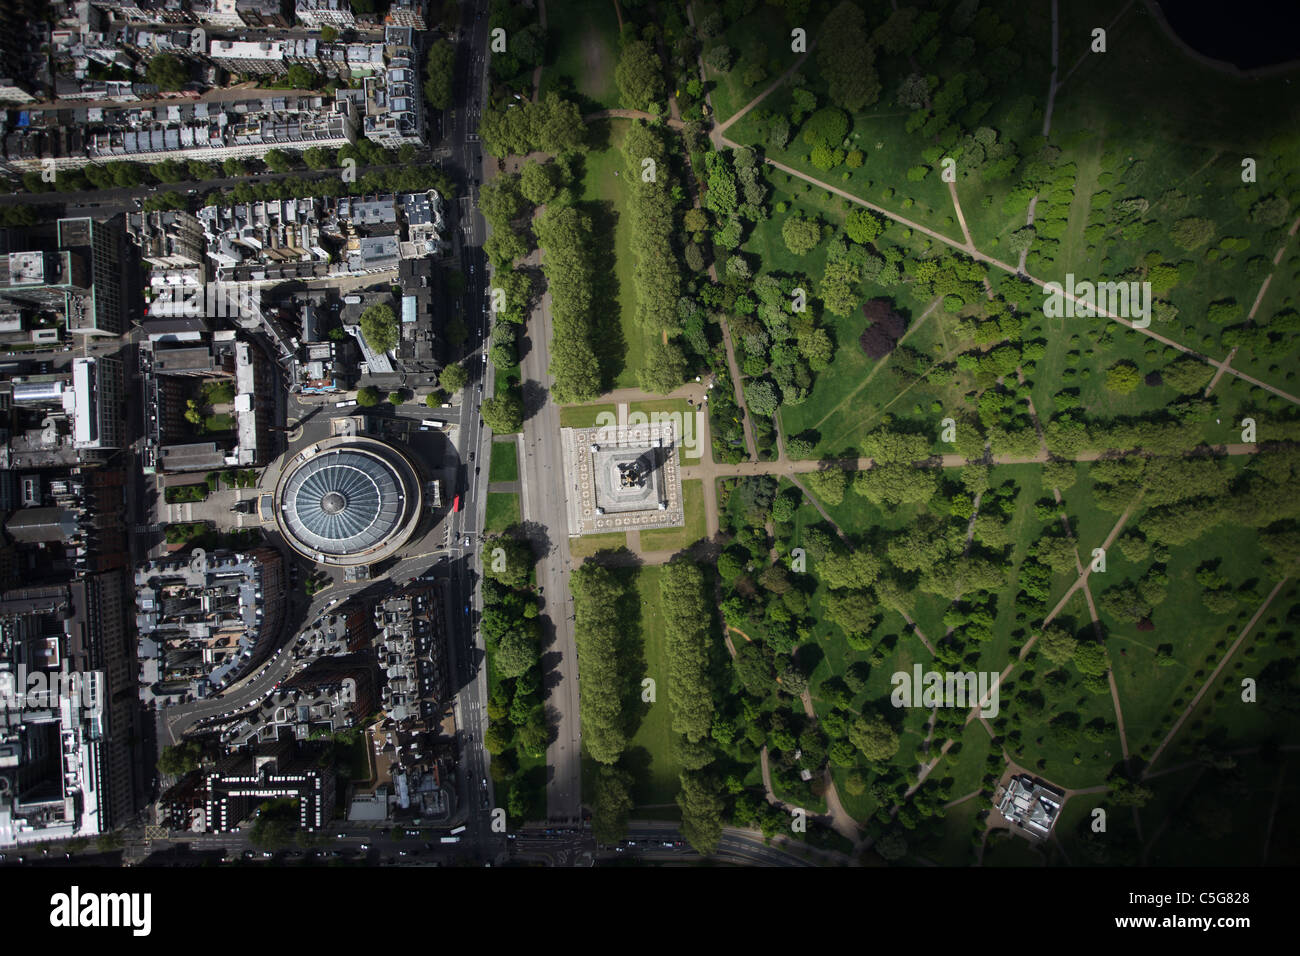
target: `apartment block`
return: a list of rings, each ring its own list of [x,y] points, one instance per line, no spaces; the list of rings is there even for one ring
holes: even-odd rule
[[[139,637],[138,657],[142,664],[141,693],[147,698],[191,693],[200,698],[236,680],[267,656],[279,637],[283,622],[287,581],[280,552],[268,546],[242,552],[195,550],[189,553],[148,561],[136,569],[136,626]]]
[[[311,28],[317,28],[327,25],[340,29],[350,28],[355,25],[356,19],[348,0],[296,0],[294,12],[299,25]]]

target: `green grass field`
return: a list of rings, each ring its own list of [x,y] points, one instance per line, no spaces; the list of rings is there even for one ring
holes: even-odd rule
[[[618,22],[613,3],[609,0],[565,0],[547,6],[548,22],[552,25],[548,35],[549,56],[542,72],[541,95],[554,91],[562,93],[576,92],[584,106],[593,110],[619,107],[618,93],[614,78],[619,52]]]
[[[623,764],[631,770],[636,781],[632,795],[638,805],[672,804],[680,787],[678,778],[681,768],[671,757],[671,715],[668,702],[668,671],[664,657],[664,626],[659,588],[659,570],[655,567],[642,567],[637,576],[637,586],[641,600],[640,630],[644,641],[645,676],[655,681],[655,703],[643,703],[639,723],[623,759]]]
[[[485,521],[485,530],[489,533],[500,533],[521,520],[520,496],[516,493],[504,493],[490,492],[487,497]]]
[[[491,456],[489,472],[489,480],[495,482],[507,482],[519,480],[518,457],[518,444],[513,440],[501,442],[493,442],[491,449]]]
[[[635,387],[646,343],[645,336],[636,321],[633,276],[634,256],[632,252],[627,216],[627,197],[621,181],[625,164],[620,148],[628,120],[611,120],[607,124],[610,131],[608,148],[585,154],[581,197],[584,202],[600,206],[607,219],[612,221],[614,234],[612,248],[613,272],[622,338],[626,349],[621,368],[613,383],[615,387]]]
[[[600,404],[596,405],[581,405],[561,406],[560,411],[560,427],[577,428],[586,428],[595,427],[601,414],[616,415],[617,409],[615,405],[609,404]]]
[[[627,537],[625,532],[614,532],[612,533],[586,535],[570,538],[570,552],[573,559],[583,559],[603,550],[615,550],[627,547]]]
[[[682,481],[682,491],[685,521],[685,527],[668,529],[654,529],[640,532],[641,544],[644,551],[672,550],[677,551],[684,549],[705,536],[706,531],[703,495],[703,482],[699,479]]]

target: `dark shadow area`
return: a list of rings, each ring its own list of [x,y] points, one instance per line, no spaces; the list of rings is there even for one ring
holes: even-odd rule
[[[620,316],[620,288],[614,269],[615,230],[619,220],[611,201],[594,201],[582,203],[582,209],[590,218],[592,225],[592,276],[593,310],[591,330],[591,346],[601,368],[603,390],[610,390],[627,366],[628,344],[624,336]]]

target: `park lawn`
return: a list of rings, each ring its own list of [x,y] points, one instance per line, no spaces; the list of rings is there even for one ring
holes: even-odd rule
[[[625,355],[613,382],[613,387],[636,387],[639,383],[637,373],[647,352],[649,337],[637,324],[633,275],[635,259],[632,251],[626,192],[621,181],[625,165],[621,147],[628,120],[610,120],[608,148],[585,154],[581,197],[584,202],[600,204],[613,222],[614,240],[612,245],[614,289],[618,305],[618,315]]]
[[[975,799],[971,799],[947,809],[940,825],[942,829],[938,836],[927,834],[926,838],[916,842],[909,840],[909,857],[915,860],[924,859],[941,866],[960,866],[973,864],[977,850],[971,841],[972,835],[981,832],[985,826],[977,817],[980,809]]]
[[[1092,31],[1099,26],[1107,28],[1108,35],[1113,32],[1115,18],[1124,10],[1135,6],[1123,0],[1094,0],[1085,6],[1067,4],[1059,6],[1058,39],[1059,61],[1061,77],[1070,72],[1081,60],[1090,58],[1099,60],[1104,58],[1091,53]],[[1119,23],[1127,24],[1130,19],[1140,14],[1141,10],[1130,9]],[[1084,65],[1079,65],[1080,72],[1084,71]]]
[[[515,365],[507,369],[497,371],[494,382],[494,397],[501,398],[519,394],[522,373],[519,366]],[[461,400],[468,400],[467,396]]]
[[[1103,781],[1122,753],[1117,730],[1105,734],[1100,742],[1089,741],[1081,732],[1084,726],[1098,719],[1110,723],[1116,722],[1110,694],[1093,694],[1084,688],[1078,671],[1068,666],[1062,669],[1067,679],[1061,692],[1054,694],[1047,689],[1046,676],[1059,668],[1040,656],[1035,655],[1014,670],[1000,696],[1000,714],[990,720],[996,732],[1007,737],[1005,749],[1017,763],[1064,787],[1073,788],[1091,786]],[[1077,732],[1073,741],[1058,741],[1049,734],[1049,726],[1056,718],[1069,713],[1077,714]],[[1045,701],[1039,714],[1030,715],[1017,708],[1016,697],[1023,691],[1036,691]],[[1076,592],[1066,606],[1065,613],[1078,622],[1087,622],[1087,608],[1081,593]],[[1019,740],[1012,738],[1018,731]]]
[[[970,722],[966,725],[959,739],[961,749],[954,762],[947,762],[952,750],[941,761],[940,765],[932,772],[932,776],[938,775],[940,779],[951,778],[951,799],[956,800],[982,789],[982,780],[985,773],[987,756],[991,753],[1000,753],[1000,749],[995,747],[983,723],[977,719]],[[972,798],[970,802],[974,806],[977,798]]]
[[[838,796],[843,807],[856,821],[867,821],[880,806],[875,798],[868,792],[856,795],[849,792],[847,786],[847,777],[856,771],[862,773],[861,768],[849,767],[841,767],[831,764],[830,768]]]
[[[1204,429],[1206,441],[1212,444],[1241,442],[1242,438],[1242,418],[1248,416],[1257,422],[1257,439],[1262,442],[1276,440],[1276,433],[1270,430],[1270,420],[1291,417],[1296,407],[1290,402],[1232,375],[1224,375],[1219,381],[1212,394],[1219,402],[1218,423],[1207,422]]]
[[[596,426],[600,415],[605,414],[612,416],[617,414],[616,406],[612,404],[599,404],[597,405],[569,405],[560,407],[560,426],[566,428],[590,428]]]
[[[926,144],[905,130],[907,111],[880,102],[876,111],[852,115],[849,138],[864,155],[865,163],[855,170],[845,165],[822,171],[809,162],[810,149],[802,138],[802,129],[794,130],[787,146],[781,150],[772,150],[763,135],[761,121],[753,110],[726,131],[727,138],[742,145],[764,147],[768,159],[782,163],[807,178],[888,210],[891,214],[914,221],[960,244],[965,241],[955,217],[947,184],[941,181],[937,163],[920,182],[907,179],[908,168],[927,165],[920,154]],[[763,102],[763,108],[771,112],[788,112],[793,102],[788,81]],[[820,81],[808,85],[815,88],[823,105],[826,100]],[[824,188],[813,184],[810,192]]]
[[[1071,796],[1065,801],[1053,829],[1053,837],[1061,846],[1071,865],[1078,866],[1138,864],[1141,843],[1134,825],[1134,817],[1130,808],[1113,805],[1104,793]],[[1096,839],[1091,829],[1095,819],[1093,813],[1098,807],[1106,810],[1106,831],[1103,839]],[[1100,864],[1085,848],[1085,841],[1088,846],[1100,846],[1105,855]],[[1144,819],[1142,833],[1148,840],[1160,822],[1152,823]]]
[[[807,253],[797,255],[789,250],[782,235],[782,227],[787,220],[797,215],[806,218],[817,218],[838,228],[843,224],[844,212],[837,207],[842,200],[827,202],[820,193],[803,194],[774,184],[772,203],[773,209],[770,217],[752,226],[740,248],[742,252],[758,256],[762,263],[762,272],[820,277],[824,270],[828,242],[824,240]],[[769,171],[768,180],[781,179],[782,174]],[[785,202],[786,212],[777,211],[775,207],[778,202]],[[719,250],[721,259],[727,257],[725,251]],[[815,293],[809,288],[809,298]]]
[[[512,439],[508,441],[493,442],[491,446],[491,455],[489,473],[489,480],[493,482],[509,482],[519,480],[518,459],[518,446],[516,441]]]
[[[1013,265],[1018,264],[1019,253],[1011,250],[1006,244],[1009,235],[1027,224],[1027,204],[1016,203],[1005,208],[1002,204],[1002,190],[992,190],[992,185],[974,181],[957,183],[958,199],[973,241],[977,249]]]
[[[1241,347],[1233,357],[1232,367],[1261,380],[1275,385],[1293,394],[1297,392],[1297,371],[1300,367],[1300,340],[1288,334],[1286,340],[1293,346],[1281,355],[1260,356],[1251,348]],[[1286,275],[1295,275],[1300,268],[1300,257],[1292,255],[1274,271],[1273,278],[1256,314],[1255,324],[1267,326],[1275,313],[1296,308],[1296,298],[1283,280]],[[1280,407],[1291,407],[1289,403],[1276,399]],[[1265,398],[1262,390],[1255,388],[1260,400]],[[1225,382],[1221,379],[1215,393]],[[1267,392],[1267,399],[1277,398]],[[1300,241],[1292,241],[1300,247]]]
[[[683,550],[704,537],[706,533],[702,479],[690,479],[682,482],[682,495],[685,524],[680,528],[642,530],[640,537],[643,551]]]
[[[549,58],[542,71],[540,92],[543,96],[552,91],[562,92],[573,90],[586,102],[581,104],[584,112],[616,108],[620,106],[615,73],[620,48],[617,16],[614,4],[608,0],[565,0],[561,8],[548,11],[551,28],[548,34]],[[557,19],[564,24],[563,28],[555,29]]]
[[[1178,395],[1168,385],[1149,385],[1140,381],[1136,389],[1126,395],[1106,388],[1106,370],[1120,362],[1131,362],[1143,377],[1161,369],[1178,355],[1175,350],[1105,318],[1042,318],[1048,349],[1029,378],[1032,383],[1031,397],[1041,418],[1046,422],[1061,410],[1054,397],[1063,391],[1076,391],[1089,418],[1111,418],[1123,416],[1138,416],[1165,410]]]
[[[1080,559],[1086,568],[1090,562],[1093,549],[1101,547],[1120,519],[1123,513],[1104,510],[1096,505],[1095,491],[1096,485],[1090,474],[1091,462],[1077,462],[1075,466],[1077,478],[1074,485],[1061,491],[1064,508]],[[1073,584],[1076,573],[1070,572],[1065,575],[1056,575],[1053,581],[1053,599],[1058,601],[1065,588]],[[1135,496],[1134,502],[1137,506],[1122,528],[1120,534],[1136,528],[1141,514],[1141,499]],[[1108,568],[1113,560],[1122,560],[1122,553],[1113,541],[1107,556]],[[1046,498],[1051,495],[1050,490],[1043,493]]]
[[[607,533],[571,537],[569,545],[571,557],[575,559],[584,559],[593,555],[602,550],[616,550],[626,548],[627,544],[626,532]]]
[[[1204,307],[1213,300],[1234,299],[1245,316],[1263,279],[1241,268],[1252,255],[1270,258],[1280,243],[1280,231],[1252,223],[1247,214],[1252,203],[1268,193],[1264,187],[1241,183],[1241,156],[1258,157],[1262,165],[1273,157],[1265,139],[1268,131],[1296,121],[1300,107],[1279,89],[1284,77],[1268,78],[1260,87],[1210,69],[1185,56],[1148,17],[1126,17],[1124,41],[1144,53],[1124,65],[1102,56],[1085,57],[1075,81],[1091,88],[1089,97],[1058,96],[1053,130],[1087,130],[1090,143],[1119,153],[1119,165],[1101,185],[1113,197],[1142,196],[1154,205],[1167,190],[1177,189],[1190,198],[1186,207],[1163,217],[1204,216],[1215,221],[1215,238],[1190,253],[1172,246],[1167,229],[1155,228],[1126,241],[1110,231],[1087,256],[1107,277],[1137,264],[1153,248],[1168,262],[1189,261],[1198,266],[1190,280],[1175,287],[1168,297],[1181,311],[1174,329],[1159,329],[1186,345],[1218,355],[1227,351],[1217,343],[1221,329],[1206,321]],[[1218,246],[1224,236],[1244,237],[1251,242],[1247,251],[1224,253]],[[1137,114],[1138,89],[1149,89]],[[1296,160],[1289,156],[1282,161],[1283,170]]]
[[[857,310],[845,317],[836,317],[828,313],[823,318],[836,345],[831,365],[816,375],[813,387],[806,401],[796,406],[784,405],[781,409],[783,429],[791,436],[810,431],[821,437],[814,449],[814,454],[836,454],[843,450],[845,441],[863,435],[877,424],[882,408],[901,392],[891,371],[892,355],[879,360],[868,357],[859,344],[859,338],[867,324]],[[919,307],[910,301],[895,304],[909,325],[899,343],[928,353],[940,361],[951,351],[937,308]],[[949,387],[932,388],[927,395],[925,383],[908,390],[906,401],[938,400],[943,404],[952,400]],[[862,296],[864,301],[879,297],[892,298],[888,291],[867,283]]]
[[[731,23],[720,38],[703,40],[705,51],[718,42],[724,42],[732,49],[734,56],[732,69],[723,74],[704,63],[704,78],[711,85],[710,97],[716,123],[724,122],[758,96],[787,70],[796,63],[801,55],[791,51],[791,28],[782,13],[774,5],[762,4],[746,15]],[[753,63],[762,63],[766,68],[766,77],[756,84],[746,87],[741,78],[746,67]],[[817,21],[799,24],[808,30],[809,41],[816,36]],[[697,6],[696,15],[701,15]]]
[[[930,660],[929,653],[915,636],[903,631],[904,621],[895,612],[887,611],[874,629],[870,639],[885,651],[885,660],[878,666],[871,668],[866,686],[853,700],[855,711],[878,709],[894,723],[898,714],[888,702],[891,690],[890,675],[896,671],[910,669],[914,660]],[[852,663],[866,660],[868,655],[849,646],[846,638],[839,628],[826,620],[821,608],[824,587],[818,584],[810,599],[809,614],[816,623],[811,644],[803,644],[800,655],[806,658],[810,652],[817,657],[810,679],[809,685],[815,711],[822,716],[828,711],[828,704],[820,695],[820,687],[830,678],[842,675]],[[866,819],[876,808],[876,803],[869,793],[854,796],[845,789],[846,776],[856,768],[832,767],[832,771],[841,800],[850,814],[860,820]],[[904,714],[900,722],[900,755],[904,754],[902,766],[909,766],[914,762],[913,753],[923,736],[920,726],[929,717],[918,712]],[[794,519],[796,543],[806,527],[824,523],[824,519],[812,504],[805,500],[796,511]],[[870,777],[864,764],[856,769]],[[781,488],[791,487],[783,478]]]
[[[1038,718],[1026,719],[1020,724],[1022,736],[1020,747],[1007,744],[1008,751],[1019,764],[1039,773],[1052,782],[1065,788],[1084,788],[1102,783],[1123,755],[1117,729],[1105,734],[1100,742],[1089,741],[1080,733],[1073,743],[1057,743],[1047,731],[1052,719],[1069,712],[1078,714],[1080,728],[1098,718],[1114,723],[1115,715],[1110,694],[1093,694],[1084,688],[1076,672],[1070,671],[1067,698],[1054,708],[1050,704]],[[1053,665],[1042,660],[1032,682],[1016,681],[1018,687],[1031,686],[1041,691],[1044,683],[1043,678]],[[1013,702],[1003,699],[1003,707],[1011,707]]]
[[[235,421],[233,416],[229,413],[217,413],[205,417],[203,421],[203,429],[206,434],[219,433],[232,431],[235,427]]]
[[[1259,745],[1262,741],[1271,739],[1283,746],[1294,744],[1300,737],[1300,729],[1292,722],[1277,720],[1277,714],[1241,699],[1243,677],[1256,677],[1275,662],[1288,660],[1293,649],[1274,643],[1278,626],[1269,627],[1265,624],[1274,611],[1283,611],[1297,597],[1294,583],[1282,591],[1270,607],[1268,615],[1248,636],[1238,653],[1210,687],[1160,759],[1174,766],[1184,760],[1195,760],[1195,748],[1201,739],[1210,739],[1215,750],[1237,750]]]
[[[1257,865],[1266,858],[1271,865],[1288,855],[1295,857],[1294,845],[1278,841],[1277,824],[1290,815],[1282,809],[1294,805],[1300,786],[1295,761],[1261,760],[1258,754],[1240,757],[1231,776],[1231,783],[1208,772],[1197,778],[1179,809],[1150,848],[1150,864],[1158,866],[1208,866]],[[1217,824],[1209,829],[1191,815],[1198,810],[1213,814]]]
[[[1234,586],[1261,578],[1261,557],[1254,530],[1245,528],[1223,528],[1192,543],[1172,550],[1167,572],[1170,580],[1167,597],[1152,613],[1153,632],[1137,632],[1133,625],[1117,621],[1098,608],[1108,633],[1108,645],[1131,750],[1148,759],[1260,603],[1253,599],[1239,604],[1235,613],[1212,615],[1200,600],[1203,589],[1194,576],[1204,562],[1220,561],[1219,570]],[[1172,645],[1173,664],[1164,667],[1156,663],[1157,649],[1162,645]],[[1258,586],[1266,593],[1272,586],[1265,581]],[[1103,587],[1094,587],[1094,596],[1099,599]]]
[[[836,526],[849,535],[861,534],[873,527],[882,526],[897,530],[907,526],[918,512],[916,508],[910,506],[891,516],[867,499],[852,490],[852,476],[854,472],[850,471],[843,501],[837,505],[831,505],[813,492],[805,474],[798,475],[806,496],[819,502]],[[819,521],[825,521],[815,509],[811,509]]]
[[[883,416],[891,414],[897,417],[916,416],[933,428],[935,437],[939,438],[939,423],[945,412],[964,409],[969,402],[962,396],[971,387],[969,373],[959,372],[945,385],[932,384],[929,374],[903,385],[890,366],[899,350],[884,361],[887,367],[864,384],[862,390],[841,400],[813,428],[820,432],[821,440],[816,447],[818,453],[836,454],[848,447],[858,448],[865,435],[881,424]],[[952,361],[963,348],[948,344],[942,321],[933,313],[924,323],[918,323],[915,334],[907,343],[913,350],[933,356],[937,362]],[[940,411],[933,411],[936,402]]]
[[[667,398],[663,399],[640,401],[629,404],[629,415],[640,413],[649,417],[656,413],[681,414],[694,413],[695,409],[691,407],[686,399],[678,399]]]
[[[485,531],[490,534],[503,532],[508,528],[520,522],[521,518],[520,495],[516,493],[489,492],[487,496],[485,519]]]
[[[669,671],[665,655],[665,636],[660,589],[660,569],[647,565],[638,571],[636,582],[641,601],[641,618],[640,625],[646,671],[644,676],[654,680],[655,698],[653,703],[642,704],[640,719],[623,759],[623,765],[631,770],[635,779],[633,797],[638,805],[671,804],[680,789],[678,776],[682,769],[671,755],[672,721],[669,700]]]
[[[1047,526],[1034,515],[1034,504],[1042,494],[1038,481],[1039,467],[1034,465],[1006,465],[993,468],[990,473],[991,491],[1009,479],[1014,480],[1019,488],[1015,511],[1009,516],[1011,545],[1006,546],[1003,551],[1008,568],[1007,576],[1008,590],[998,596],[992,639],[979,646],[978,670],[1000,671],[1034,633],[1039,621],[1030,621],[1028,626],[1017,625],[1014,595],[1011,590],[1030,548]]]

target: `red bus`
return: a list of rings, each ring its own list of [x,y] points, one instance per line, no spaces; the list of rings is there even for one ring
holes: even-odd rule
[[[459,495],[454,497],[453,506],[453,512],[459,512],[461,500]]]

